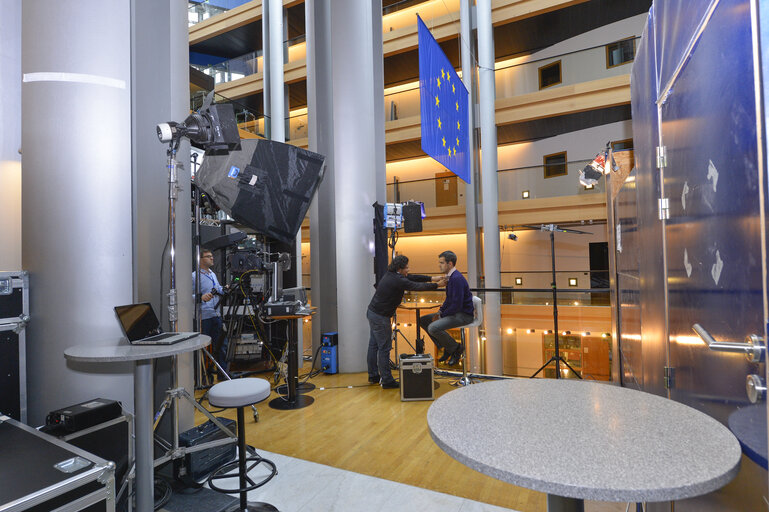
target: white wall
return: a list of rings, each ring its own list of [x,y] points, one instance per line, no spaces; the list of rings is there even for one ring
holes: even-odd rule
[[[18,270],[22,268],[21,259],[21,156],[19,152],[21,145],[21,0],[5,0],[2,5],[3,11],[0,17],[0,81],[0,118],[1,122],[0,127],[0,248],[0,270]]]
[[[630,72],[632,62],[606,69],[606,50],[604,45],[631,37],[641,37],[648,14],[641,14],[584,33],[551,46],[541,51],[500,64],[495,74],[497,98],[504,98],[539,91],[539,68],[553,62],[561,60],[561,69],[562,83],[547,89],[595,80],[611,76],[626,74]]]

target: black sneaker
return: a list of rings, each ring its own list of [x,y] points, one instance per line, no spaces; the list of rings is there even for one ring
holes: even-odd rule
[[[390,382],[382,382],[381,385],[383,389],[397,389],[400,387],[399,382],[400,381],[394,380]]]
[[[450,358],[449,359],[447,364],[450,366],[454,366],[455,365],[460,361],[462,354],[464,350],[462,346],[461,345],[457,347],[456,351],[452,353]]]
[[[372,384],[379,384],[381,379],[379,376],[371,377],[370,375],[368,378],[368,382]]]

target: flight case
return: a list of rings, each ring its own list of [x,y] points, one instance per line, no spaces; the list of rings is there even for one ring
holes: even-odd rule
[[[81,449],[38,431],[7,416],[0,416],[0,509],[4,512],[49,512],[53,510],[64,512],[73,512],[81,510],[115,512],[115,494],[114,465]]]
[[[5,414],[26,424],[27,418],[26,347],[26,326],[29,320],[29,282],[28,271],[0,271],[0,391],[0,414]]]
[[[434,367],[432,355],[428,354],[424,354],[410,355],[402,354],[400,358],[400,377],[401,401],[429,400],[434,400],[433,371]]]

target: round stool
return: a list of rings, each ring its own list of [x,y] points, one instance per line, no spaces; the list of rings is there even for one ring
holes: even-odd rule
[[[258,456],[252,457],[246,457],[244,408],[267,399],[271,391],[269,382],[263,379],[255,378],[243,378],[221,382],[211,387],[208,393],[208,401],[213,407],[228,408],[237,408],[238,460],[224,465],[209,476],[207,481],[210,488],[216,491],[229,494],[240,493],[240,511],[277,512],[277,508],[270,504],[258,502],[247,502],[247,492],[265,484],[278,473],[274,463]],[[233,477],[227,473],[237,466],[240,480],[238,488],[230,489],[221,488],[215,485],[213,481]],[[256,483],[248,476],[248,472],[260,463],[264,463],[271,468],[271,474],[261,482]],[[247,462],[254,462],[251,466],[247,468]]]
[[[471,323],[460,327],[461,345],[463,349],[462,362],[462,368],[463,374],[460,379],[450,382],[450,385],[457,386],[466,386],[474,383],[467,373],[467,367],[469,363],[469,354],[466,345],[466,339],[465,332],[467,328],[477,327],[481,325],[483,321],[482,299],[473,295],[472,300],[474,308],[474,318]]]

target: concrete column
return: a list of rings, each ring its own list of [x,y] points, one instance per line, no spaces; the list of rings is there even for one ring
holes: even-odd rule
[[[27,328],[29,405],[29,424],[42,425],[48,411],[99,396],[119,400],[131,410],[133,402],[131,366],[112,366],[99,371],[88,367],[77,368],[66,363],[62,352],[69,346],[81,344],[115,344],[122,335],[112,307],[133,302],[131,103],[131,4],[117,0],[84,0],[76,6],[55,0],[35,0],[22,2],[22,141],[23,153],[22,214],[22,265],[30,272],[32,321]]]
[[[493,28],[491,18],[491,0],[478,0],[477,5],[479,78],[480,125],[481,131],[482,209],[484,277],[484,288],[500,288],[500,246],[498,224],[497,135],[495,119],[495,85]],[[485,352],[486,358],[486,374],[502,374],[501,316],[500,293],[486,293],[484,321],[486,336]]]
[[[467,147],[471,148],[470,169],[471,182],[465,185],[467,264],[467,279],[471,288],[478,288],[478,233],[477,210],[478,205],[476,189],[478,181],[477,172],[478,150],[475,137],[475,75],[476,67],[473,62],[472,13],[469,0],[460,0],[460,19],[462,79],[468,91],[469,128],[468,133]],[[478,333],[476,329],[470,329],[467,348],[469,355],[471,372],[481,372],[481,357]]]
[[[305,0],[305,18],[307,49],[307,89],[309,149],[326,156],[326,172],[310,208],[311,277],[312,304],[319,309],[312,322],[313,355],[317,351],[322,333],[337,331],[337,280],[335,208],[334,193],[335,188],[333,114],[332,78],[331,73],[330,3],[322,0]]]
[[[373,293],[374,275],[373,271],[374,239],[372,225],[373,213],[372,204],[377,200],[384,201],[385,186],[383,78],[382,19],[381,1],[337,0],[330,4],[330,30],[327,34],[331,40],[332,62],[329,70],[333,97],[332,115],[334,154],[335,251],[336,255],[340,371],[345,372],[357,372],[366,369],[366,352],[369,330],[366,318],[366,309]]]
[[[3,99],[0,103],[0,117],[3,121],[3,128],[0,132],[0,244],[4,248],[0,253],[0,270],[18,270],[22,269],[21,232],[21,143],[21,0],[9,0],[3,3],[3,12],[0,18],[0,70],[0,95]]]

